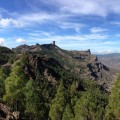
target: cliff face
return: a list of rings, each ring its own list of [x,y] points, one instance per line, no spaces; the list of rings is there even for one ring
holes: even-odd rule
[[[76,67],[76,71],[79,75],[80,74],[81,77],[85,79],[92,80],[96,81],[100,86],[101,84],[103,88],[107,90],[110,90],[113,83],[114,83],[116,76],[117,71],[115,71],[112,69],[108,67],[99,61],[96,55],[89,54],[91,53],[87,51],[71,51],[74,56],[75,56],[74,58],[76,62],[74,64]]]

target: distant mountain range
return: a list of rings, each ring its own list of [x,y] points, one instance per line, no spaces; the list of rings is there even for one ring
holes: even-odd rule
[[[113,53],[109,54],[99,55],[98,56],[99,61],[100,61],[107,66],[114,69],[119,70],[120,70],[120,53]]]

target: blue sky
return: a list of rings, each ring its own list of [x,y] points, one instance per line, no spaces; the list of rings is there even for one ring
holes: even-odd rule
[[[6,46],[12,48],[22,44],[26,44],[30,45],[38,43],[43,44],[50,43],[55,40],[57,45],[63,49],[72,50],[83,50],[90,49],[94,53],[105,53],[120,52],[120,0],[63,0],[1,0],[0,3],[0,45]]]

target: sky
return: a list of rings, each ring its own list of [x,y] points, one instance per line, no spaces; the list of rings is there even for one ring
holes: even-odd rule
[[[120,0],[0,0],[0,45],[5,46],[11,48],[24,44],[31,45],[38,43],[39,44],[48,44],[52,42],[52,41],[56,41],[56,45],[64,49],[69,50],[84,50],[91,49],[92,53],[99,54],[111,53],[115,52],[120,52]]]

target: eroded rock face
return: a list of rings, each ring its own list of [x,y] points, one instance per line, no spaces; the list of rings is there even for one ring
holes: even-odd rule
[[[94,80],[95,81],[100,85],[106,90],[108,91],[110,90],[113,83],[114,83],[116,74],[118,72],[116,72],[112,69],[108,67],[99,61],[98,57],[95,55],[88,53],[90,52],[82,51],[71,51],[71,52],[73,56],[74,64],[75,68],[74,68],[75,70],[74,71],[79,74],[80,74],[80,77],[84,79],[90,80]]]
[[[111,86],[114,80],[114,74],[109,67],[106,66],[97,60],[95,58],[95,60],[87,64],[88,69],[87,70],[86,75],[85,73],[85,77],[88,76],[88,80],[89,79],[97,81],[98,84],[104,86],[102,87],[106,90],[110,90],[111,88]]]
[[[29,53],[41,51],[42,49],[40,45],[38,44],[30,46],[29,46],[25,44],[26,45],[22,45],[12,49],[14,52],[18,53],[31,52]]]
[[[61,76],[59,74],[55,69],[59,68],[64,69],[64,68],[58,61],[51,57],[46,57],[48,56],[40,57],[40,56],[33,54],[35,55],[29,55],[28,65],[23,68],[26,75],[30,78],[34,80],[36,80],[38,75],[36,74],[42,75],[42,77],[48,79],[48,81],[50,81],[52,83],[56,85],[60,79]]]
[[[13,115],[15,120],[19,120],[20,112],[19,111],[15,111],[11,114]]]
[[[4,104],[2,103],[0,103],[0,120],[19,120],[20,112],[18,111],[11,112],[10,108]]]

